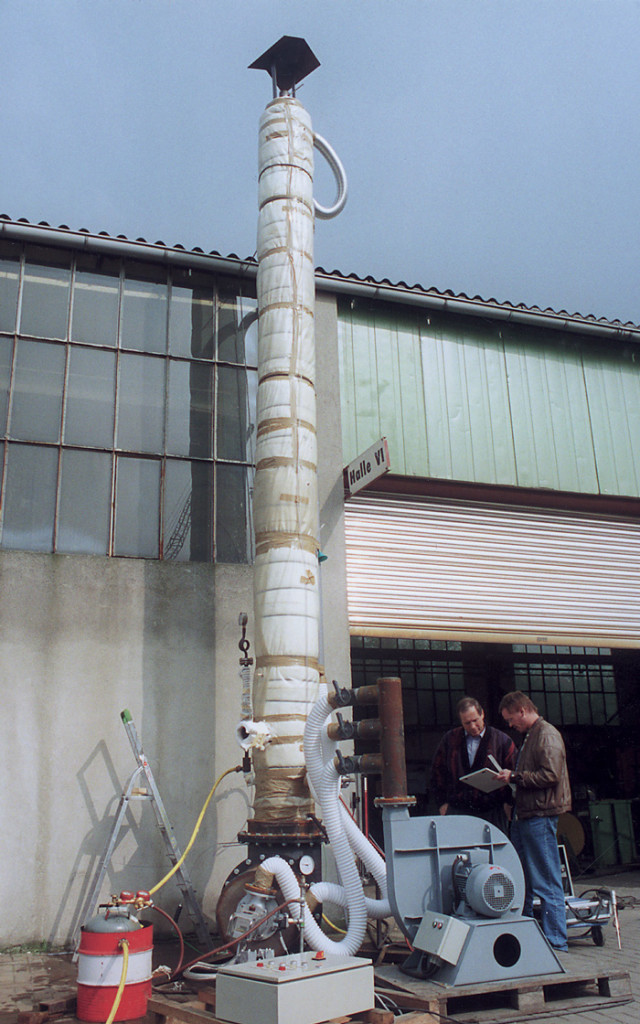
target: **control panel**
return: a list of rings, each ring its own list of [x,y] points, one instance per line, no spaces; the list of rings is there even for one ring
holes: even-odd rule
[[[368,959],[306,951],[298,954],[260,959],[246,963],[225,965],[218,970],[216,984],[216,1018],[235,1024],[318,1024],[336,1017],[372,1009],[374,1005],[374,983],[372,962]]]

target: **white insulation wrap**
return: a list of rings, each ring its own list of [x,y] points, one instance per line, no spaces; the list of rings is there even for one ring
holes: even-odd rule
[[[258,270],[257,285],[259,316],[256,473],[254,497],[256,556],[254,579],[255,657],[253,700],[255,718],[268,724],[273,738],[264,750],[254,752],[255,781],[254,818],[260,821],[292,821],[304,819],[314,809],[306,781],[302,741],[305,720],[319,692],[318,512],[314,327],[313,196],[313,135],[309,115],[295,98],[283,96],[269,103],[260,121],[259,172]]]

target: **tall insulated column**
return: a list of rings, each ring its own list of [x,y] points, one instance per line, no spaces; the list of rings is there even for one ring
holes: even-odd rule
[[[259,141],[259,199],[257,288],[259,317],[256,468],[254,498],[255,545],[254,608],[256,666],[253,685],[254,717],[268,724],[272,737],[266,748],[253,751],[255,778],[254,820],[249,827],[255,833],[271,833],[276,823],[289,834],[298,832],[314,807],[306,782],[302,742],[305,719],[319,692],[318,514],[314,322],[314,269],[313,136],[309,114],[293,96],[281,96],[269,103],[261,118]]]

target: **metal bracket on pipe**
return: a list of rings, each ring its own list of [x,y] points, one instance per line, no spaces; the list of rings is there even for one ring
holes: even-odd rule
[[[332,685],[334,689],[334,693],[329,696],[329,703],[334,707],[343,707],[350,706],[353,702],[353,691],[346,688],[340,688],[337,681],[333,680]]]
[[[355,722],[345,721],[340,712],[336,712],[337,723],[332,723],[327,729],[327,734],[330,739],[351,739],[355,736],[356,730]]]
[[[381,774],[383,767],[381,755],[377,754],[351,755],[345,757],[338,748],[333,762],[338,775],[361,774],[365,775],[372,774]]]

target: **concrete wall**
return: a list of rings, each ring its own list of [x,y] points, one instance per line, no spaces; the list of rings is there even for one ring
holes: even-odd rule
[[[119,713],[126,707],[131,711],[181,849],[185,848],[213,781],[226,769],[241,761],[235,735],[240,703],[238,614],[244,610],[249,614],[248,639],[253,640],[252,568],[248,566],[167,563],[142,560],[1,551],[0,556],[0,746],[3,768],[0,802],[4,870],[0,882],[0,946],[46,940],[56,945],[69,944],[78,925],[90,883],[105,846],[122,791],[136,765]],[[321,545],[328,558],[321,570],[323,609],[323,654],[328,677],[349,685],[349,645],[347,627],[339,393],[335,302],[322,296],[317,303],[319,476]],[[251,811],[252,794],[241,774],[225,777],[209,807],[187,865],[206,915],[213,921],[222,882],[247,853],[236,839]],[[170,867],[149,803],[132,801],[101,895],[152,887]],[[181,897],[172,880],[155,897],[159,905],[173,915]]]
[[[0,930],[0,945],[44,939],[65,944],[74,932],[96,864],[104,849],[119,797],[136,764],[120,716],[121,709],[130,708],[181,848],[185,847],[198,813],[217,774],[240,759],[232,730],[239,713],[237,613],[252,608],[252,575],[250,567],[170,564],[132,560],[1,552],[0,561],[0,675],[3,699],[1,746],[6,773],[0,797],[5,869],[2,878],[2,904],[6,910]],[[105,895],[126,888],[150,888],[170,867],[149,803],[133,801],[105,883]],[[247,813],[248,799],[237,775],[221,783],[220,797],[208,812],[189,866],[200,896],[214,874],[224,873],[224,856],[213,862],[218,844],[233,840]],[[158,895],[158,902],[173,914],[180,898],[171,881]],[[230,870],[235,854],[226,857]]]

